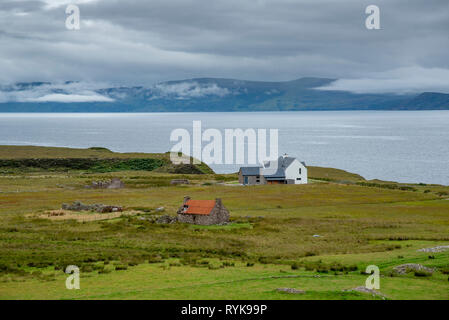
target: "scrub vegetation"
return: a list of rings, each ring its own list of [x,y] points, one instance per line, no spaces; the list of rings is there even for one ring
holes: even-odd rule
[[[402,184],[380,181],[367,181],[358,175],[331,168],[309,167],[310,184],[306,185],[241,186],[235,183],[237,174],[215,174],[204,164],[200,166],[201,173],[173,173],[166,154],[118,154],[102,148],[84,149],[21,147],[0,147],[0,160],[5,161],[41,161],[45,159],[89,159],[107,160],[107,170],[85,168],[14,165],[0,167],[0,299],[382,299],[382,297],[355,291],[342,291],[364,285],[367,275],[363,273],[368,265],[377,265],[381,270],[380,291],[388,299],[449,299],[449,250],[429,253],[418,249],[449,245],[449,187],[423,184]],[[212,199],[220,197],[232,215],[230,225],[205,227],[182,224],[158,224],[153,217],[165,214],[174,216],[185,195],[198,199]],[[106,215],[104,219],[82,219],[99,213],[73,212],[73,219],[52,219],[47,213],[60,209],[62,204],[79,200],[86,204],[100,203],[123,206],[124,213]],[[69,265],[78,265],[81,271],[81,290],[66,290],[64,268]],[[165,163],[156,169],[147,167],[108,166],[122,159],[126,162],[134,159],[151,159]],[[393,267],[407,263],[421,264],[434,270],[432,274],[416,272],[399,275],[394,272]],[[84,187],[96,181],[114,178],[120,178],[125,184],[124,189],[95,189]],[[276,291],[277,287],[304,290],[305,294],[292,294]],[[170,185],[171,179],[189,179],[190,185]]]

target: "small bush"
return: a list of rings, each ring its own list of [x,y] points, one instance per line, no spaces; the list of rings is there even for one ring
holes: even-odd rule
[[[119,271],[122,270],[127,270],[128,268],[128,266],[126,265],[117,265],[116,267],[115,265],[115,270]]]
[[[86,265],[82,265],[80,269],[81,272],[85,272],[88,273],[93,271],[93,267],[91,265],[85,264]]]
[[[266,257],[261,257],[258,259],[261,264],[268,264],[272,262],[272,260],[270,258]]]
[[[357,265],[354,264],[349,266],[344,266],[344,271],[357,271],[358,269]]]
[[[199,265],[209,265],[209,261],[207,260],[201,260],[196,263]]]
[[[295,262],[291,265],[291,269],[294,270],[298,270],[299,269],[299,265]]]
[[[429,277],[433,274],[432,273],[424,271],[420,270],[422,271],[417,271],[419,270],[415,271],[414,270],[414,275],[417,277]]]
[[[305,270],[308,271],[313,271],[315,270],[315,266],[311,264],[306,264],[305,266]]]
[[[105,268],[98,270],[98,273],[101,274],[106,274],[111,272],[111,270],[109,269],[103,269]]]
[[[152,264],[153,263],[160,263],[164,262],[164,258],[163,260],[161,256],[153,256],[148,259],[148,263]]]
[[[249,267],[255,266],[254,265],[254,263],[250,262],[247,262],[246,266]]]
[[[306,258],[307,257],[311,256],[315,256],[318,255],[314,252],[309,251],[305,253]]]
[[[328,273],[329,271],[329,267],[325,266],[319,266],[316,271],[319,273]]]
[[[449,267],[444,268],[440,269],[441,273],[445,274],[449,274]]]
[[[233,262],[224,261],[222,265],[225,267],[234,267],[235,265],[235,263]]]
[[[95,270],[100,270],[104,268],[104,265],[92,265],[92,269]]]
[[[213,270],[221,269],[220,268],[220,266],[218,265],[209,264],[208,267],[208,269]]]

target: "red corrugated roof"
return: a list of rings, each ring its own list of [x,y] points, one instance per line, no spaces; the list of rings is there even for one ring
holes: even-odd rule
[[[186,204],[188,207],[186,211],[183,213],[188,214],[209,215],[216,203],[216,201],[214,200],[188,200]]]

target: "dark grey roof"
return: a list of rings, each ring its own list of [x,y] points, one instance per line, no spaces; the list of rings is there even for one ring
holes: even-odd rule
[[[243,176],[256,176],[260,175],[260,171],[261,167],[241,167],[240,169]]]
[[[285,178],[285,170],[295,159],[296,158],[288,157],[284,157],[280,156],[277,161],[270,161],[265,163],[265,167],[266,169],[271,168],[275,169],[277,165],[277,170],[273,173],[269,174],[268,173],[267,171],[265,175],[264,173],[264,177],[269,180],[271,179],[280,178]],[[272,170],[267,170],[270,171]]]

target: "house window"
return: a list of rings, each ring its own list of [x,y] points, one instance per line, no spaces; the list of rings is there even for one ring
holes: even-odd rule
[[[302,169],[300,167],[299,169],[299,173],[301,176],[302,172]]]
[[[300,178],[296,178],[297,181],[300,181],[302,179]]]
[[[248,177],[244,177],[244,184],[248,184]]]

